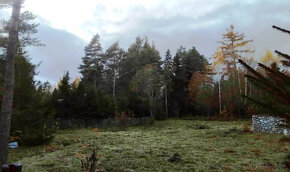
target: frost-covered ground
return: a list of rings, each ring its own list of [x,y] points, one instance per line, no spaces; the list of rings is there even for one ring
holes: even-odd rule
[[[166,121],[157,121],[152,125],[131,127],[120,130],[115,128],[106,130],[86,129],[64,130],[58,131],[53,142],[49,146],[27,147],[21,147],[14,151],[10,150],[10,162],[21,162],[24,166],[24,172],[38,172],[47,171],[51,172],[64,171],[81,171],[80,165],[80,161],[86,154],[90,155],[94,147],[99,146],[98,154],[101,154],[98,166],[98,171],[206,171],[287,171],[283,164],[286,156],[290,154],[290,145],[289,138],[281,135],[275,134],[247,133],[243,132],[243,124],[248,122],[228,122],[206,121],[178,120],[168,120]],[[181,156],[178,158],[172,156],[177,152]]]

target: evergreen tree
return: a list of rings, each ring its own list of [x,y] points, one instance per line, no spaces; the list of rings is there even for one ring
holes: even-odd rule
[[[181,46],[177,51],[175,56],[173,60],[173,80],[172,78],[173,86],[172,91],[170,96],[172,97],[172,108],[171,110],[173,114],[175,117],[179,117],[180,111],[181,110],[183,105],[184,105],[184,99],[186,95],[185,81],[185,77],[183,68],[182,63],[182,59],[185,58],[185,57],[187,53],[184,47]]]
[[[268,99],[259,100],[253,99],[247,96],[246,97],[252,101],[266,109],[270,110],[275,115],[286,115],[287,122],[289,125],[290,101],[290,78],[289,74],[290,60],[290,56],[281,52],[276,50],[275,52],[282,57],[281,64],[283,65],[283,69],[280,69],[277,63],[273,62],[269,67],[261,63],[257,64],[266,72],[266,76],[257,71],[240,59],[239,62],[250,71],[251,74],[245,76],[252,82],[259,87],[266,91],[267,94],[270,94]],[[285,29],[280,28],[276,26],[272,27],[288,34],[290,33],[290,31]]]
[[[14,98],[13,103],[13,111],[11,128],[10,135],[13,136],[20,136],[23,138],[20,140],[16,140],[21,144],[30,145],[41,144],[46,143],[51,140],[52,136],[51,130],[45,126],[49,120],[54,116],[54,107],[50,99],[50,91],[51,85],[47,82],[41,84],[35,82],[34,77],[36,74],[35,70],[37,66],[31,63],[29,58],[26,54],[26,52],[22,52],[22,49],[20,49],[17,58],[16,56],[15,71]],[[0,87],[2,87],[4,82],[0,83]],[[3,90],[1,90],[0,94],[2,94]]]
[[[141,64],[141,55],[143,48],[143,44],[144,40],[140,37],[138,36],[133,44],[131,44],[127,51],[127,55],[120,63],[120,84],[118,89],[121,90],[118,92],[122,93],[122,96],[125,96],[127,93],[130,86],[130,81],[136,73],[139,68],[140,68]]]
[[[172,83],[173,69],[173,65],[172,56],[170,51],[169,48],[166,52],[164,62],[163,76],[164,84],[164,91],[165,105],[166,115],[167,119],[169,117],[168,106],[168,95],[170,91],[171,93],[172,87]]]
[[[76,118],[84,119],[88,117],[88,103],[86,98],[87,92],[85,88],[86,83],[83,82],[85,81],[80,80],[77,78],[76,78],[73,83],[70,97],[70,103],[71,113],[72,111],[74,115],[72,115]]]
[[[14,67],[15,59],[17,55],[18,29],[19,31],[19,19],[21,7],[21,1],[19,0],[15,0],[13,3],[13,8],[11,18],[11,26],[9,30],[9,36],[7,50],[7,55],[5,67],[5,73],[4,90],[3,97],[2,106],[0,117],[0,151],[1,149],[0,156],[0,167],[7,162],[8,154],[8,149],[9,137],[11,122],[12,111],[13,99],[13,90],[15,78],[14,77],[15,68]]]
[[[107,49],[105,55],[104,54],[104,59],[106,64],[106,68],[105,70],[107,82],[109,85],[107,86],[115,99],[116,95],[116,83],[119,76],[120,63],[123,58],[124,60],[125,55],[125,51],[121,48],[119,47],[119,43],[117,42],[115,42]]]
[[[58,91],[57,102],[58,100],[57,109],[57,114],[56,116],[60,118],[64,118],[71,119],[73,116],[71,109],[71,99],[70,101],[72,89],[70,84],[69,82],[70,78],[69,76],[69,72],[67,71],[59,83],[58,86],[57,93]]]
[[[37,17],[32,13],[28,11],[27,11],[20,13],[19,24],[18,36],[19,42],[19,46],[23,48],[23,47],[32,46],[42,46],[45,44],[41,43],[41,42],[38,37],[32,36],[38,32],[37,27],[38,29],[39,23],[34,22]],[[0,47],[2,51],[6,54],[6,50],[8,41],[8,37],[5,35],[7,35],[9,31],[9,27],[11,22],[10,20],[6,21],[4,19],[1,23],[0,36]]]
[[[95,88],[96,88],[101,85],[102,79],[103,66],[103,62],[102,55],[103,57],[102,48],[100,42],[100,36],[97,34],[96,34],[85,48],[84,53],[85,51],[85,57],[82,58],[83,64],[81,64],[79,68],[84,80]]]
[[[155,75],[161,75],[161,58],[158,51],[154,45],[155,44],[150,45],[147,38],[143,39],[137,36],[136,40],[129,48],[125,58],[120,62],[120,69],[118,91],[119,93],[118,102],[120,110],[126,112],[133,114],[142,116],[149,115],[150,109],[140,110],[142,103],[147,104],[142,96],[145,90],[138,90],[138,92],[135,91],[132,86],[133,80],[135,80],[137,74],[144,70],[145,66],[152,65],[155,70]]]
[[[179,117],[181,115],[186,115],[186,114],[194,112],[194,105],[188,98],[188,84],[194,72],[201,71],[203,70],[205,65],[207,64],[207,60],[203,57],[205,56],[200,55],[194,47],[191,49],[187,51],[184,47],[180,47],[177,51],[177,52],[173,60],[173,64],[172,91],[170,96],[171,96],[172,101],[171,103],[172,111],[175,117]]]
[[[150,114],[150,116],[154,119],[156,116],[156,106],[157,100],[160,96],[160,89],[161,85],[160,80],[160,76],[158,73],[156,66],[152,64],[149,64],[145,66],[144,65],[143,69],[137,71],[136,75],[133,78],[131,82],[131,88],[133,91],[138,93],[138,97],[142,100],[144,108],[144,107],[149,110]]]

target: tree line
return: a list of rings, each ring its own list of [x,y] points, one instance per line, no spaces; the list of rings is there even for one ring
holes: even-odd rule
[[[127,50],[122,49],[117,42],[113,43],[109,48],[103,51],[100,41],[100,37],[97,33],[84,49],[84,56],[79,67],[82,78],[76,78],[72,83],[68,71],[63,77],[56,88],[52,91],[52,85],[48,82],[41,83],[34,78],[37,74],[36,69],[41,64],[33,64],[26,50],[26,46],[43,46],[40,40],[33,35],[37,32],[38,24],[33,21],[37,17],[29,12],[22,12],[19,17],[18,41],[16,45],[15,62],[15,80],[12,93],[13,93],[12,120],[10,133],[12,141],[18,139],[21,144],[31,145],[44,143],[52,139],[50,129],[47,125],[47,122],[54,118],[63,118],[70,119],[81,118],[86,119],[99,118],[118,117],[122,116],[129,117],[139,117],[150,116],[155,119],[164,119],[168,117],[180,117],[184,115],[192,114],[195,107],[194,103],[188,98],[188,83],[193,73],[198,71],[202,72],[207,63],[206,58],[197,51],[194,47],[188,50],[183,47],[178,48],[176,53],[173,57],[169,49],[165,54],[165,58],[162,57],[154,44],[149,42],[148,38],[137,37],[136,39]],[[8,33],[10,29],[10,21],[1,21],[0,48],[1,48],[0,61],[0,103],[6,102],[3,95],[7,90],[4,86],[5,81],[5,66],[7,62]]]
[[[190,117],[207,117],[220,120],[232,120],[246,118],[258,113],[270,113],[289,114],[289,56],[278,51],[279,56],[275,56],[269,51],[260,59],[261,63],[257,66],[257,58],[253,57],[253,49],[249,48],[252,40],[247,40],[243,33],[236,32],[234,26],[230,26],[222,36],[219,46],[211,59],[205,57],[194,47],[187,49],[181,45],[173,55],[170,50],[160,53],[155,46],[148,38],[137,37],[127,50],[120,47],[117,41],[104,50],[100,41],[100,37],[97,33],[84,49],[84,55],[78,69],[81,74],[81,78],[71,79],[67,71],[53,91],[50,82],[43,82],[35,81],[36,69],[40,64],[33,64],[25,50],[27,46],[43,46],[38,38],[33,36],[37,31],[38,24],[33,22],[35,16],[29,12],[24,12],[19,15],[19,26],[15,40],[15,51],[8,46],[11,41],[6,35],[11,31],[12,21],[2,21],[0,33],[0,82],[1,122],[9,127],[2,129],[1,123],[1,138],[6,138],[7,130],[11,140],[17,140],[26,145],[41,144],[52,140],[51,129],[47,126],[47,122],[54,118],[77,119],[95,119],[121,117],[129,117],[133,118],[149,116],[155,119]],[[2,140],[0,147],[4,149],[8,140]],[[7,77],[7,71],[12,71],[13,78]],[[1,163],[6,161],[5,154],[1,155]],[[14,67],[4,71],[7,64]],[[10,129],[10,119],[12,119],[11,130]],[[279,29],[288,34],[287,30]],[[13,106],[9,105],[13,99]],[[12,59],[12,58],[11,52],[15,52]],[[15,56],[15,65],[12,61]]]
[[[67,72],[53,92],[52,95],[56,109],[56,116],[62,118],[102,118],[113,117],[119,114],[125,114],[129,117],[137,117],[150,116],[157,119],[164,119],[167,117],[179,117],[190,114],[195,111],[195,106],[188,97],[188,84],[194,72],[202,72],[208,62],[206,58],[197,51],[194,47],[188,50],[183,47],[178,48],[176,53],[173,57],[168,49],[163,59],[154,44],[150,44],[147,37],[143,38],[139,37],[130,46],[126,51],[120,47],[118,42],[113,43],[109,48],[103,51],[100,41],[100,37],[97,33],[83,51],[85,55],[82,59],[82,63],[79,67],[82,77],[74,80],[72,84],[69,83],[69,73]]]

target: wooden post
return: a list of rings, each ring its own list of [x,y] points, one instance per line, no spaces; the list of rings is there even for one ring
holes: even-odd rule
[[[10,167],[8,165],[4,164],[3,166],[2,164],[1,171],[2,172],[10,172]]]
[[[13,164],[6,165],[8,164],[6,164],[1,167],[1,172],[22,172],[22,165],[20,164],[15,163]]]
[[[9,165],[11,172],[22,172],[22,165],[17,163],[14,163]]]

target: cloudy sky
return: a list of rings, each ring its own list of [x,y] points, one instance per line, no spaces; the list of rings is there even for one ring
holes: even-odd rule
[[[255,55],[257,58],[263,55],[267,49],[274,51],[276,48],[290,54],[290,41],[289,36],[272,29],[271,26],[276,25],[290,29],[290,0],[83,0],[79,1],[75,0],[26,0],[24,10],[29,10],[38,16],[38,21],[40,24],[38,36],[46,46],[44,47],[30,47],[29,52],[34,63],[38,63],[42,61],[37,79],[45,81],[57,82],[62,76],[67,69],[70,73],[72,78],[79,76],[77,68],[81,62],[84,47],[90,40],[93,35],[97,33],[101,36],[101,42],[104,49],[116,41],[120,41],[121,47],[127,49],[130,44],[134,42],[135,38],[139,35],[143,37],[148,36],[150,41],[153,41],[160,52],[162,57],[168,48],[174,53],[181,44],[187,48],[195,46],[199,52],[207,57],[211,57],[218,45],[217,41],[221,40],[221,36],[229,25],[233,24],[238,32],[244,32],[248,39],[254,39],[252,46],[256,51]],[[2,16],[9,14],[9,10],[5,12],[1,11]]]

